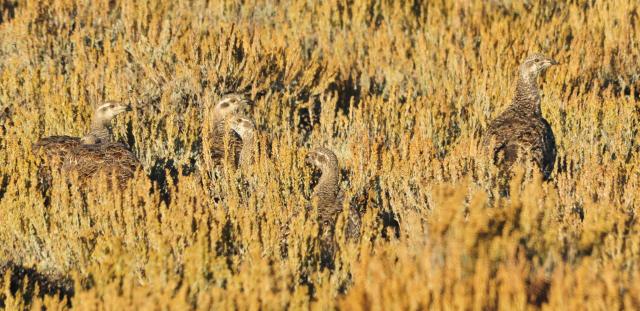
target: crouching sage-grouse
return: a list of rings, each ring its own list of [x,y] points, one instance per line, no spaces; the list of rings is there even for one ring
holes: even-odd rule
[[[549,67],[558,64],[555,60],[537,53],[526,58],[519,68],[519,73],[514,97],[510,106],[490,123],[482,143],[484,148],[488,151],[494,162],[504,174],[509,172],[513,164],[517,162],[530,161],[538,167],[544,179],[549,179],[554,167],[556,155],[556,145],[554,135],[550,125],[541,113],[541,98],[537,83],[537,77]]]
[[[52,136],[44,138],[33,144],[33,151],[44,156],[44,166],[40,168],[39,173],[42,185],[46,187],[51,184],[51,169],[60,169],[66,174],[73,172],[77,173],[80,181],[85,183],[101,171],[110,176],[115,175],[121,187],[125,185],[127,180],[132,177],[134,172],[140,165],[137,159],[129,149],[123,144],[112,141],[111,133],[109,128],[114,117],[126,111],[130,111],[130,106],[115,102],[107,102],[97,107],[94,113],[90,131],[82,137],[60,136]]]
[[[89,132],[82,137],[62,136],[51,136],[43,138],[34,143],[32,148],[34,152],[42,152],[48,162],[57,162],[62,163],[68,154],[78,146],[84,143],[88,143],[107,142],[111,141],[111,136],[109,127],[111,122],[114,117],[130,109],[129,105],[113,102],[106,102],[95,109],[93,114],[91,127]]]

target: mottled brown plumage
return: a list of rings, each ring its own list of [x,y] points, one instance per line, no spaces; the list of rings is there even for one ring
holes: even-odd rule
[[[312,165],[320,170],[322,174],[313,192],[311,200],[313,204],[307,205],[307,209],[311,209],[314,204],[317,204],[318,219],[320,226],[320,232],[321,248],[325,258],[332,258],[335,253],[336,244],[334,236],[336,220],[338,216],[343,210],[344,192],[340,189],[339,182],[340,184],[339,164],[336,155],[329,149],[320,147],[309,152],[305,160],[306,163]],[[348,239],[356,239],[360,236],[361,216],[356,207],[350,204],[350,209],[348,215],[345,234]]]
[[[42,184],[41,186],[47,188],[51,181],[51,169],[59,169],[67,157],[71,154],[80,146],[87,143],[110,142],[111,136],[109,128],[110,123],[114,117],[128,110],[129,106],[124,104],[112,102],[107,102],[95,109],[90,130],[84,137],[60,136],[52,136],[43,138],[33,144],[32,149],[36,154],[40,153],[43,157],[45,164],[39,168],[39,174]]]
[[[42,151],[49,158],[54,158],[58,160],[65,157],[68,153],[81,143],[90,143],[107,142],[111,141],[111,136],[109,128],[111,120],[119,114],[128,110],[129,106],[123,104],[112,102],[107,102],[95,109],[90,130],[84,137],[58,136],[52,136],[41,139],[32,145],[35,152]]]
[[[115,178],[120,188],[124,188],[129,180],[133,177],[136,171],[141,168],[141,164],[135,156],[124,144],[116,142],[105,142],[107,143],[89,144],[83,144],[76,147],[74,151],[68,155],[64,162],[62,169],[66,174],[77,174],[79,181],[84,185],[101,174],[104,174],[110,178]]]
[[[483,147],[487,148],[495,163],[504,172],[508,172],[514,163],[530,160],[539,167],[544,179],[548,179],[553,171],[556,155],[556,147],[554,135],[549,124],[542,115],[540,106],[541,100],[536,80],[540,73],[550,66],[558,63],[554,60],[539,54],[533,54],[527,58],[520,67],[516,91],[511,105],[502,113],[490,123],[483,141]]]
[[[253,162],[256,151],[255,146],[255,126],[253,122],[249,119],[245,117],[235,117],[230,121],[231,123],[230,128],[240,136],[242,144],[241,145],[241,150],[238,156],[238,167],[249,167]]]
[[[209,138],[211,145],[210,153],[212,160],[215,165],[219,165],[223,160],[225,156],[225,136],[228,136],[228,153],[236,166],[240,159],[240,152],[242,148],[242,140],[240,136],[229,128],[228,119],[238,116],[238,112],[247,104],[247,100],[240,95],[234,94],[230,94],[223,97],[215,106],[212,112],[211,121],[211,131],[209,134]]]
[[[62,136],[50,136],[42,139],[33,144],[33,148],[34,152],[44,152],[44,159],[50,163],[62,163],[67,155],[74,149],[79,145],[82,144],[80,137]]]

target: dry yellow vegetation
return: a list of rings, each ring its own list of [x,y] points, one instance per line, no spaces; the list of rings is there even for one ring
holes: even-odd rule
[[[520,310],[527,309],[572,310],[640,309],[640,194],[640,104],[640,26],[637,1],[511,1],[507,0],[429,1],[345,0],[311,1],[3,0],[0,33],[0,265],[12,263],[0,279],[0,300],[7,309],[80,309],[139,310],[224,309]],[[544,75],[542,108],[556,135],[559,156],[550,182],[517,168],[508,199],[499,196],[495,170],[477,148],[487,123],[511,102],[519,61],[537,50],[561,62]],[[37,171],[40,160],[31,153],[31,144],[42,136],[80,135],[88,130],[93,106],[104,100],[132,101],[134,111],[114,122],[115,139],[129,144],[145,169],[124,192],[112,191],[98,180],[88,192],[69,185],[59,175],[47,193],[38,192]],[[303,157],[311,147],[323,145],[335,151],[345,172],[342,184],[348,200],[375,178],[380,181],[363,220],[362,240],[352,243],[339,233],[334,269],[322,269],[317,260],[317,222],[300,212],[308,202],[312,174]],[[249,113],[256,123],[260,153],[251,169],[238,172],[228,165],[218,177],[202,159],[202,128],[209,109],[224,93],[245,93],[253,102]],[[383,238],[379,213],[394,214],[400,226],[399,237]],[[51,282],[53,290],[30,288],[36,281],[18,282],[22,275]],[[285,223],[291,232],[282,236]]]

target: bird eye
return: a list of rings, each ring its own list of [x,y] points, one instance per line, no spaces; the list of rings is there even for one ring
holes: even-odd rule
[[[220,106],[222,108],[227,108],[229,105],[229,103],[225,102],[226,103],[221,103]]]

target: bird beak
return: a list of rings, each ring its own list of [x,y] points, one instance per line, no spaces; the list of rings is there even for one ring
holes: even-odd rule
[[[120,104],[116,110],[116,114],[118,114],[129,111],[132,111],[132,107],[130,105],[126,104]]]
[[[304,162],[308,165],[312,165],[313,164],[310,156],[308,155],[306,155],[305,158]]]
[[[547,60],[549,64],[549,66],[554,65],[558,65],[559,63],[559,62],[553,59],[550,58]]]

